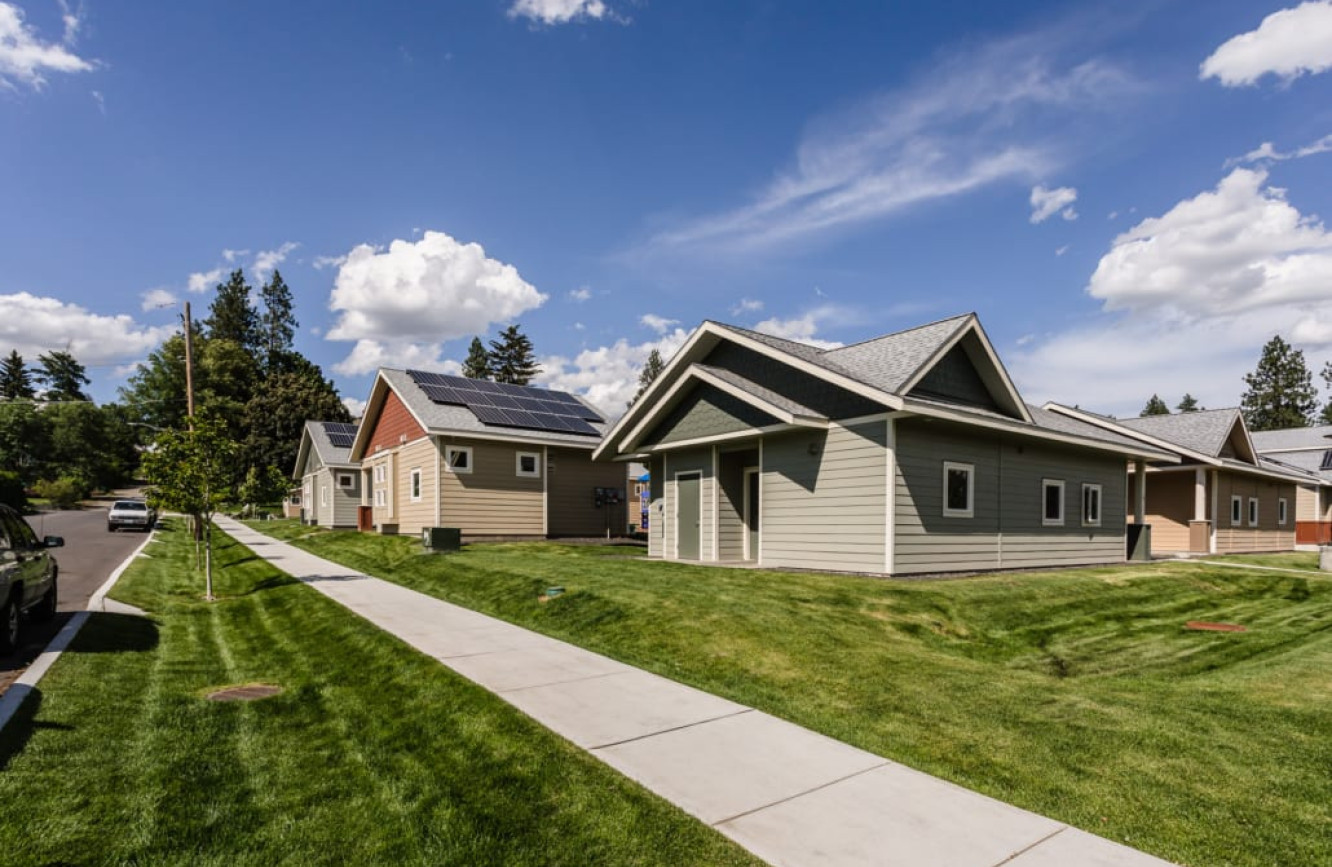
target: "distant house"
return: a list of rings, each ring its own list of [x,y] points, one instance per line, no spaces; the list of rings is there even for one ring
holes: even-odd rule
[[[628,523],[630,533],[645,532],[649,523],[650,493],[650,475],[642,463],[631,462],[627,465]]]
[[[597,457],[645,461],[650,471],[649,555],[670,560],[754,563],[765,566],[899,574],[1120,562],[1128,551],[1125,461],[1177,461],[1165,449],[1024,403],[973,313],[846,347],[823,349],[711,321],[702,323],[645,393],[609,431]]]
[[[1300,485],[1319,485],[1316,476],[1260,455],[1238,409],[1222,409],[1114,420],[1082,410],[1048,403],[1046,409],[1174,453],[1177,461],[1151,464],[1140,480],[1146,491],[1147,522],[1152,526],[1152,547],[1156,552],[1223,553],[1294,550],[1296,543],[1296,500]],[[1139,479],[1131,479],[1130,497],[1134,496]]]
[[[426,527],[457,527],[466,539],[621,535],[626,527],[625,474],[619,465],[592,463],[591,452],[600,444],[606,424],[600,412],[573,394],[541,388],[508,385],[412,370],[381,369],[377,374],[350,457],[361,464],[363,527],[383,533],[419,534]]]
[[[1320,426],[1252,433],[1254,446],[1263,457],[1317,476],[1318,482],[1310,481],[1300,484],[1296,492],[1296,544],[1302,546],[1332,544],[1332,426]]]
[[[360,466],[350,458],[352,444],[357,430],[356,425],[336,422],[306,421],[292,478],[301,481],[299,500],[302,522],[329,528],[353,528],[357,526],[357,512],[361,499]]]

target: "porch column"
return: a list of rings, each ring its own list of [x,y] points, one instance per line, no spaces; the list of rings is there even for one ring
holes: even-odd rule
[[[1136,459],[1135,464],[1135,489],[1134,522],[1140,525],[1145,523],[1146,501],[1146,465],[1144,459]]]
[[[1207,518],[1207,471],[1201,467],[1197,467],[1195,473],[1193,517],[1189,525],[1189,550],[1193,553],[1207,553],[1211,551],[1212,543],[1212,527]]]
[[[1195,470],[1195,500],[1193,521],[1206,521],[1206,472],[1201,466]]]

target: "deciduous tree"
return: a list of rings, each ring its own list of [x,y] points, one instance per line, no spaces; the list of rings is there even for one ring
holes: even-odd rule
[[[1246,423],[1251,431],[1265,431],[1308,426],[1316,407],[1316,391],[1302,351],[1294,349],[1277,334],[1265,345],[1255,371],[1243,377],[1247,388],[1240,404]]]
[[[351,422],[350,414],[331,382],[325,379],[320,368],[299,355],[293,355],[294,370],[270,375],[246,405],[244,413],[246,430],[244,462],[248,468],[274,466],[288,473],[293,470],[305,420]]]

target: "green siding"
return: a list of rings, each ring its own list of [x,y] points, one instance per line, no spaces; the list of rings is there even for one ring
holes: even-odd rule
[[[947,352],[929,371],[911,391],[911,395],[925,398],[936,399],[976,406],[991,410],[999,409],[963,346],[959,343]]]
[[[852,418],[883,412],[886,407],[832,385],[825,380],[763,355],[732,343],[723,342],[706,357],[706,364],[727,369],[776,392],[828,418]]]
[[[777,423],[777,419],[710,385],[699,385],[655,427],[644,442],[648,446],[678,442],[763,427]]]
[[[677,474],[682,472],[699,471],[701,475],[701,521],[699,543],[701,560],[713,560],[714,520],[714,491],[711,446],[671,452],[665,460],[664,506],[665,516],[663,522],[663,556],[669,559],[676,559],[676,536],[675,517],[677,498],[675,481]]]
[[[662,457],[653,457],[648,463],[650,500],[649,505],[648,550],[649,557],[663,557],[663,537],[665,522],[664,497],[665,487],[664,464]]]

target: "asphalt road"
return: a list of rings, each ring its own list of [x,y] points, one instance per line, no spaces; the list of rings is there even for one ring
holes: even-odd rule
[[[27,520],[39,536],[58,535],[65,538],[65,547],[53,550],[59,569],[59,615],[49,623],[24,622],[21,645],[14,653],[0,657],[0,694],[4,691],[41,652],[73,613],[85,609],[90,598],[109,576],[144,540],[143,533],[123,531],[109,534],[106,529],[107,506],[74,511],[46,512],[27,516]]]

